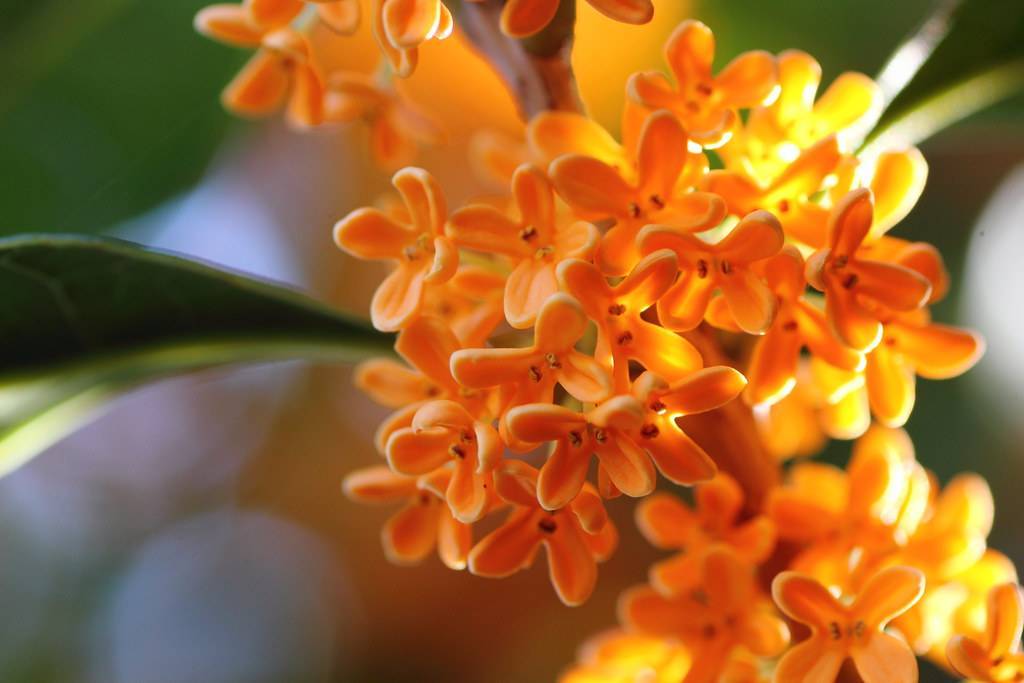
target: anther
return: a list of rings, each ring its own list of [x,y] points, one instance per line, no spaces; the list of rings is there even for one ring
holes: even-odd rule
[[[699,278],[703,279],[708,276],[708,265],[705,259],[700,259],[697,263],[697,273]]]
[[[594,438],[597,442],[602,444],[607,441],[607,436],[606,432],[602,429],[596,429],[594,432]]]
[[[449,454],[461,460],[466,457],[466,452],[461,446],[457,445],[451,445],[448,450]]]
[[[665,201],[657,194],[652,194],[649,199],[650,203],[659,209],[665,209]]]
[[[692,113],[698,113],[700,110],[700,106],[697,102],[692,100],[688,100],[685,104],[687,110]]]
[[[728,275],[732,272],[732,267],[731,263],[727,260],[723,260],[720,264],[720,269],[723,274]]]
[[[782,328],[784,331],[791,332],[798,330],[798,324],[793,320],[789,320],[783,324]]]
[[[696,588],[691,591],[690,597],[696,602],[702,605],[709,605],[709,597],[706,591],[702,588]]]
[[[582,437],[579,432],[574,430],[568,433],[568,437],[570,444],[574,447],[579,447],[582,443]]]
[[[625,346],[632,342],[633,336],[628,330],[620,335],[617,339],[617,343],[621,346]]]
[[[713,91],[712,87],[708,84],[704,83],[700,83],[694,88],[697,92],[706,97],[711,95]]]
[[[787,213],[790,209],[790,203],[788,199],[783,199],[778,203],[778,207],[779,211],[783,213]]]
[[[549,368],[556,369],[561,368],[561,364],[557,357],[554,353],[549,352],[545,356],[545,361]]]
[[[660,399],[655,399],[649,403],[649,409],[659,414],[665,413],[667,407]]]
[[[541,371],[538,367],[534,366],[529,366],[529,375],[531,379],[535,382],[540,382],[543,376]]]
[[[626,307],[622,304],[617,303],[609,306],[608,311],[609,314],[615,316],[619,316],[625,313]]]
[[[855,638],[860,638],[863,636],[866,629],[866,625],[863,621],[859,620],[853,625],[852,632]]]
[[[523,240],[528,242],[536,238],[538,234],[536,228],[532,226],[528,226],[519,232],[519,237]]]
[[[648,423],[641,426],[640,434],[643,438],[648,439],[654,438],[658,436],[660,432],[659,428],[654,424]]]
[[[630,202],[628,206],[628,213],[630,217],[634,218],[638,218],[641,214],[640,206],[634,202]]]
[[[833,640],[840,640],[842,635],[839,624],[833,621],[834,622],[830,622],[828,626],[830,635]]]
[[[555,520],[549,517],[547,517],[538,521],[538,528],[543,532],[547,534],[553,534],[557,529],[557,524]]]
[[[847,289],[853,288],[858,282],[858,277],[855,273],[851,273],[846,277],[842,280],[842,286]]]

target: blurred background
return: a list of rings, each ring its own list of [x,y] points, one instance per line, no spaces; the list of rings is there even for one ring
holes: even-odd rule
[[[371,442],[374,424],[386,413],[352,390],[350,368],[291,364],[202,373],[153,385],[119,399],[101,418],[0,482],[0,544],[7,559],[0,570],[0,680],[125,683],[374,682],[512,682],[553,680],[585,636],[614,624],[616,595],[641,579],[657,555],[633,531],[631,502],[619,499],[610,505],[624,532],[621,550],[602,569],[598,591],[583,608],[565,609],[554,596],[542,564],[501,584],[446,570],[433,558],[413,569],[388,565],[379,547],[379,528],[391,511],[355,506],[340,494],[344,473],[379,461]],[[278,122],[235,122],[219,108],[218,92],[244,60],[244,53],[210,43],[192,32],[191,19],[204,0],[0,0],[0,233],[43,231],[117,235],[295,285],[344,309],[364,313],[380,270],[343,257],[329,242],[334,220],[385,190],[389,175],[373,167],[361,125],[294,134]],[[896,234],[937,244],[956,283],[936,317],[983,331],[989,354],[973,372],[954,381],[920,382],[917,409],[908,426],[922,461],[943,479],[968,469],[988,477],[998,505],[992,544],[1021,564],[1024,466],[1024,318],[1019,311],[1024,288],[1024,98],[1019,97],[940,134],[922,147],[932,170],[924,198]],[[640,29],[612,24],[581,2],[576,64],[584,97],[595,115],[614,130],[626,74],[661,65],[660,44],[681,18],[698,17],[715,29],[721,63],[743,50],[802,48],[820,59],[827,84],[844,69],[876,74],[895,45],[928,13],[931,0],[837,0],[824,6],[815,0],[659,0],[656,22]],[[456,39],[426,46],[408,92],[445,122],[453,148],[425,151],[418,162],[438,172],[453,204],[480,190],[464,169],[466,141],[482,119],[514,135],[515,109],[487,69]],[[339,65],[370,69],[376,53],[365,30],[325,56]],[[929,669],[922,681],[947,680]],[[459,85],[442,85],[457,68]],[[840,443],[834,457],[844,459],[849,447]]]

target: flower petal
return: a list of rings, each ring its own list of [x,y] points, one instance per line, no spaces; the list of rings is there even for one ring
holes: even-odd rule
[[[422,561],[434,548],[436,544],[439,518],[444,508],[431,494],[424,492],[418,500],[409,504],[389,519],[382,530],[382,540],[385,552],[390,561],[400,564],[413,564]]]
[[[334,0],[326,2],[321,2],[317,8],[320,19],[331,29],[344,35],[349,35],[355,32],[358,28],[361,16],[359,0]]]
[[[278,56],[267,50],[259,50],[225,89],[222,95],[222,102],[229,111],[242,116],[257,117],[268,115],[279,108],[287,95],[290,84],[289,71]]]
[[[592,444],[588,441],[576,446],[567,439],[560,439],[540,470],[537,486],[537,498],[541,506],[548,510],[558,510],[569,505],[582,489],[586,478],[592,453]]]
[[[700,369],[703,365],[703,360],[699,352],[689,341],[672,331],[645,321],[639,321],[631,327],[632,340],[630,350],[630,356],[640,361],[646,368],[670,380],[675,380]]]
[[[988,615],[985,638],[988,651],[996,657],[1018,652],[1020,646],[1021,632],[1024,627],[1024,599],[1019,586],[1010,582],[994,587],[990,592],[988,598]]]
[[[958,376],[972,367],[983,355],[986,343],[978,334],[972,331],[933,323],[925,326],[902,325],[898,323],[892,323],[887,329],[887,334],[891,333],[896,342],[895,349],[909,359],[918,374],[929,379],[945,379]]]
[[[607,307],[613,298],[613,291],[600,271],[591,263],[578,259],[566,259],[560,263],[555,270],[561,287],[580,302],[588,317],[596,321],[604,320],[607,315]]]
[[[461,247],[487,253],[493,253],[521,258],[532,256],[534,249],[519,237],[521,226],[510,219],[497,209],[487,205],[469,205],[454,212],[446,225],[445,232],[455,243]]]
[[[358,469],[346,475],[342,487],[346,496],[355,501],[371,503],[387,503],[406,499],[416,494],[416,478],[404,476],[395,473],[385,466],[381,465]]]
[[[535,329],[535,347],[538,353],[562,353],[572,348],[585,332],[587,324],[587,318],[579,301],[568,294],[559,292],[549,297],[542,306],[537,317]]]
[[[371,321],[376,329],[386,332],[397,331],[408,325],[417,314],[422,303],[426,272],[423,264],[419,263],[400,262],[398,266],[378,287],[371,302]]]
[[[635,191],[623,178],[616,168],[595,158],[574,154],[569,154],[555,159],[549,170],[552,180],[560,196],[585,218],[629,217],[629,205],[635,201]]]
[[[643,537],[654,546],[665,549],[677,549],[686,547],[697,524],[696,517],[692,510],[675,496],[665,493],[655,493],[639,503],[636,509],[636,523]]]
[[[543,304],[559,291],[554,264],[543,259],[528,258],[521,261],[513,270],[506,282],[504,298],[504,311],[506,319],[513,328],[526,329],[534,325]]]
[[[448,429],[441,427],[419,430],[411,428],[402,429],[393,433],[388,440],[386,450],[389,465],[398,473],[409,475],[425,474],[443,465],[453,458],[448,451],[454,437]]]
[[[480,519],[484,513],[488,502],[488,498],[484,475],[477,474],[475,465],[467,459],[456,461],[453,473],[446,492],[446,496],[451,512],[458,521],[470,524]]]
[[[673,113],[666,110],[660,110],[651,115],[644,124],[641,134],[637,156],[638,187],[644,195],[659,196],[663,202],[670,196],[687,161],[687,134]]]
[[[275,28],[288,25],[302,10],[305,4],[300,0],[245,0],[244,4],[254,21],[262,26]]]
[[[717,279],[733,318],[739,327],[748,334],[761,335],[772,325],[777,309],[777,297],[758,276],[746,269],[734,271]]]
[[[659,394],[659,399],[671,412],[686,415],[705,412],[720,407],[739,395],[746,385],[745,377],[733,368],[726,366],[713,366],[696,371],[690,375],[672,384],[663,392]]]
[[[865,683],[916,683],[918,679],[917,659],[909,646],[904,640],[884,632],[871,634],[870,642],[865,646],[852,649],[851,655],[859,675]]]
[[[386,38],[394,46],[401,49],[408,49],[416,47],[432,37],[439,27],[441,18],[441,2],[437,0],[385,0],[383,7],[383,25]]]
[[[439,390],[424,375],[393,360],[385,358],[379,358],[365,361],[357,366],[354,371],[354,384],[376,402],[387,407],[396,408],[427,399]]]
[[[616,433],[608,433],[608,441],[602,444],[599,440],[595,447],[597,456],[612,482],[624,494],[633,497],[646,496],[654,490],[656,479],[656,472],[650,457],[630,437]]]
[[[696,328],[701,322],[708,307],[715,288],[714,279],[707,277],[701,277],[698,271],[685,271],[679,279],[657,302],[658,317],[662,325],[669,330],[686,331]]]
[[[928,172],[927,162],[916,147],[901,151],[891,151],[880,154],[877,160],[870,186],[875,198],[875,220],[869,235],[872,240],[883,235],[907,215],[917,202],[924,189]]]
[[[215,4],[203,8],[195,15],[194,26],[197,32],[212,39],[234,46],[252,48],[258,47],[261,43],[264,32],[261,27],[254,24],[250,14],[245,7],[235,4]]]
[[[587,0],[593,7],[606,16],[621,22],[633,24],[647,24],[654,16],[654,7],[651,0]]]
[[[538,520],[546,517],[539,517],[537,511],[530,509],[519,509],[512,513],[502,525],[479,541],[469,553],[468,562],[469,572],[475,575],[493,578],[502,578],[513,574],[530,565],[542,541],[542,533],[538,526]]]
[[[467,565],[467,559],[472,546],[472,531],[469,525],[458,521],[449,513],[442,510],[438,525],[437,548],[438,554],[444,564],[451,569],[458,571],[465,569]]]
[[[570,432],[584,430],[586,423],[585,417],[576,411],[555,404],[536,403],[512,408],[506,415],[508,429],[513,436],[526,442],[539,443],[555,440],[568,436]]]
[[[571,154],[579,154],[612,164],[622,163],[624,155],[622,147],[604,128],[588,117],[574,112],[545,111],[532,118],[527,129],[527,136],[530,146],[537,155],[546,162],[550,162],[564,155]]]
[[[406,227],[398,223],[378,209],[366,207],[354,210],[334,226],[334,240],[338,247],[358,258],[372,260],[401,258],[403,249],[415,243],[415,235]]]
[[[678,81],[682,85],[710,79],[715,52],[715,40],[711,29],[701,22],[694,20],[687,20],[680,24],[670,37],[665,46],[665,58]]]
[[[591,596],[597,581],[597,569],[595,561],[571,517],[560,514],[555,521],[556,529],[543,539],[547,550],[550,579],[561,601],[568,606],[580,605]]]
[[[675,425],[674,419],[670,418],[671,424],[663,426],[655,437],[643,440],[641,444],[647,449],[658,470],[668,479],[677,484],[689,486],[712,479],[718,471],[715,463],[702,448]]]
[[[714,85],[716,91],[720,93],[723,102],[731,107],[742,108],[752,107],[762,103],[773,91],[777,84],[778,76],[775,58],[769,53],[761,50],[753,50],[741,54],[724,67],[715,78]]]
[[[841,648],[833,647],[825,636],[813,636],[789,649],[778,662],[773,679],[773,683],[818,683],[836,680],[846,654]]]
[[[785,237],[781,224],[775,216],[767,211],[759,210],[746,215],[727,236],[718,243],[715,250],[719,257],[740,263],[749,263],[769,258],[779,253],[783,246]]]
[[[561,366],[556,372],[559,384],[572,396],[583,403],[598,403],[608,398],[613,389],[613,383],[609,374],[603,365],[592,357],[574,350],[569,351],[561,357]]]
[[[772,583],[772,596],[779,609],[788,616],[811,627],[814,631],[811,640],[815,639],[817,634],[827,633],[828,624],[832,622],[846,623],[846,611],[831,593],[815,579],[800,573],[789,571],[784,571],[776,576]],[[786,678],[785,681],[824,680],[828,679]]]
[[[869,400],[872,412],[877,420],[887,427],[902,427],[909,417],[915,402],[915,379],[913,370],[891,349],[883,343],[867,356],[867,362],[865,373]]]
[[[873,200],[870,190],[861,187],[846,194],[837,204],[830,215],[829,226],[829,240],[834,258],[843,256],[851,257],[867,236],[871,228],[873,220]]]
[[[558,3],[551,0],[509,0],[504,6],[500,20],[501,30],[505,35],[516,38],[524,38],[536,34],[549,24],[556,14],[558,7]]]

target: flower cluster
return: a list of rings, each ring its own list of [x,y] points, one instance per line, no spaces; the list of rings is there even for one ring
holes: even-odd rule
[[[385,551],[394,562],[417,563],[435,550],[448,567],[491,578],[526,570],[543,546],[553,588],[566,605],[583,603],[595,588],[598,564],[614,553],[618,535],[604,502],[622,496],[638,498],[637,524],[650,543],[672,553],[652,567],[646,584],[623,593],[618,628],[589,641],[563,682],[828,682],[848,665],[867,683],[915,682],[918,654],[978,681],[1024,680],[1024,656],[1019,651],[1023,607],[1013,564],[986,545],[994,511],[986,482],[972,474],[941,484],[918,461],[903,427],[913,409],[916,375],[936,380],[962,374],[982,355],[983,341],[972,332],[932,322],[929,310],[950,288],[942,259],[933,246],[888,235],[911,209],[923,189],[928,167],[917,149],[893,149],[868,157],[856,153],[883,104],[880,89],[863,74],[843,73],[819,96],[822,69],[803,51],[744,53],[716,72],[714,36],[702,22],[686,21],[664,47],[669,71],[636,73],[629,80],[618,138],[581,113],[547,111],[528,122],[524,145],[494,140],[476,155],[490,178],[502,180],[506,193],[449,210],[444,190],[427,170],[405,167],[393,176],[396,199],[347,214],[334,228],[335,244],[356,258],[385,262],[391,269],[371,300],[371,319],[377,330],[397,333],[397,356],[367,361],[356,370],[357,386],[395,412],[377,429],[376,446],[387,463],[349,474],[344,490],[356,500],[400,505],[383,532]],[[231,109],[260,114],[287,100],[289,120],[302,125],[367,118],[381,159],[408,157],[407,138],[436,139],[440,133],[421,115],[366,76],[320,73],[297,18],[312,16],[344,33],[359,19],[356,2],[251,1],[206,9],[196,20],[202,31],[226,42],[258,48],[257,55],[225,94]],[[408,75],[421,43],[450,34],[453,17],[439,0],[373,0],[374,31],[393,74]],[[533,34],[553,20],[559,1],[506,2],[500,26],[511,37]],[[636,24],[651,19],[650,0],[588,0],[612,18]],[[856,440],[845,470],[807,460],[831,438]],[[692,488],[692,504],[658,488],[659,481]],[[494,514],[504,519],[482,538],[473,527]]]

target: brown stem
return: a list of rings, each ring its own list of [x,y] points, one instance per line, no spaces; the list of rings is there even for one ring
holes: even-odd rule
[[[505,36],[500,29],[500,17],[504,0],[483,0],[479,2],[464,0],[450,0],[449,6],[457,17],[457,24],[466,37],[493,67],[516,97],[521,117],[527,121],[540,112],[550,110],[582,112],[582,106],[571,64],[571,53],[575,20],[575,2],[561,2],[556,16],[543,31],[523,41]]]
[[[756,428],[752,411],[741,399],[735,399],[718,409],[706,413],[682,417],[682,428],[713,458],[720,469],[732,476],[744,490],[746,497],[746,513],[754,513],[762,510],[768,494],[777,485],[779,478],[779,469],[776,459],[764,447]],[[706,324],[686,336],[702,355],[707,366],[733,364],[723,351],[713,331]]]

